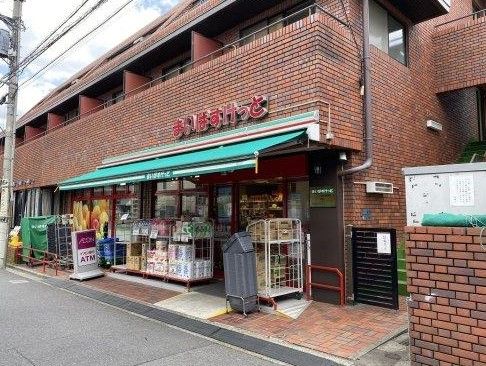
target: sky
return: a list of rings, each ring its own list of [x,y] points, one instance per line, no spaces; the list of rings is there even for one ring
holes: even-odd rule
[[[175,5],[180,0],[135,0],[123,10],[92,35],[88,36],[79,46],[74,48],[52,66],[33,80],[22,85],[22,81],[26,80],[70,46],[78,39],[101,22],[125,3],[125,0],[107,0],[101,7],[30,65],[23,73],[20,79],[20,87],[18,99],[18,118],[25,113],[53,89],[74,74],[144,26],[152,21]],[[24,0],[22,17],[25,28],[21,35],[21,59],[58,26],[75,9],[82,4],[83,0]],[[13,0],[0,0],[0,14],[12,17]],[[0,127],[4,127],[5,123],[6,105],[0,105]],[[8,70],[5,60],[0,60],[0,75],[4,75]],[[90,0],[77,15],[81,14],[98,1]],[[7,89],[4,85],[0,90],[0,97],[7,93]],[[0,28],[7,27],[0,21]]]

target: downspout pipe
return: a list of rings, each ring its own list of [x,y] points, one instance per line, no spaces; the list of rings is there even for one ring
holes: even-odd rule
[[[345,170],[340,171],[337,175],[342,176],[348,175],[365,170],[371,167],[373,160],[373,132],[372,109],[371,77],[370,56],[369,34],[370,32],[369,0],[363,0],[363,64],[364,94],[364,105],[365,139],[365,153],[366,159],[361,165]]]

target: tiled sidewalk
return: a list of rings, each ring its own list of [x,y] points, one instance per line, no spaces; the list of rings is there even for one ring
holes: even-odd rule
[[[401,299],[400,310],[396,311],[362,304],[342,307],[324,303],[314,302],[295,320],[281,314],[252,313],[247,317],[237,313],[224,314],[210,319],[212,322],[237,329],[241,329],[257,336],[277,339],[281,341],[327,354],[349,359],[356,359],[406,329],[408,324],[408,316],[404,299]],[[156,303],[180,294],[171,290],[106,276],[81,283],[82,285],[109,292],[128,298],[152,304]],[[68,279],[69,273],[59,272],[57,278]],[[54,271],[47,269],[46,275],[54,277]],[[37,267],[35,272],[41,272],[41,268]]]
[[[283,341],[329,354],[351,359],[355,359],[405,329],[408,323],[406,307],[403,299],[399,311],[384,309],[372,306],[361,305],[341,307],[328,304],[315,302],[310,305],[298,319],[294,320],[281,315],[257,313],[250,314],[247,318],[235,313],[225,314],[212,319],[213,321],[229,325],[255,333],[277,338]]]
[[[180,294],[178,292],[133,282],[112,278],[107,276],[90,280],[86,282],[86,285],[98,289],[111,292],[123,296],[152,304],[154,304]]]

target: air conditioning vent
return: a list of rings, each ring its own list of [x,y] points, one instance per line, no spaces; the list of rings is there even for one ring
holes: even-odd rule
[[[375,182],[366,182],[366,192],[368,193],[389,194],[393,194],[393,184],[391,183],[383,182],[379,182],[373,181]]]

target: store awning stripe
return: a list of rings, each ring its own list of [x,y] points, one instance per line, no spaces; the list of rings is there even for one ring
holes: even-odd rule
[[[105,185],[144,181],[169,179],[179,177],[229,171],[254,167],[255,161],[254,152],[261,152],[277,146],[297,139],[305,134],[304,130],[300,130],[238,143],[170,156],[105,168],[101,168],[80,176],[65,180],[58,185],[61,190],[78,189]]]
[[[312,111],[296,115],[281,118],[265,122],[227,130],[225,131],[174,143],[149,148],[143,150],[104,159],[103,164],[100,168],[105,167],[124,164],[151,159],[164,156],[169,156],[185,152],[199,150],[207,149],[217,145],[236,143],[293,131],[301,130],[310,125],[318,125],[319,119],[319,111]]]

